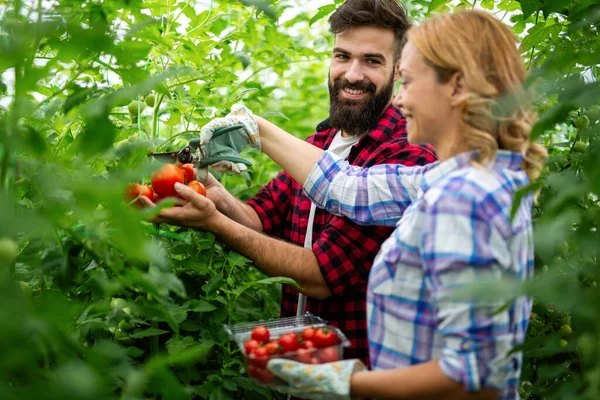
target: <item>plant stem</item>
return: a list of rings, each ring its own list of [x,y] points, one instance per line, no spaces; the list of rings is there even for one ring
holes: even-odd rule
[[[533,56],[535,48],[535,45],[534,45],[531,50],[531,52],[529,62],[527,68],[527,70],[529,70],[531,66],[533,60]],[[539,15],[540,11],[538,10],[536,14],[536,18],[535,25],[539,24],[538,23]]]
[[[164,95],[162,94],[158,94],[156,98],[156,100],[153,112],[152,128],[151,136],[152,134],[152,139],[154,139],[158,138],[158,113],[160,105],[161,104],[164,97]]]
[[[154,355],[158,354],[159,347],[158,344],[158,335],[157,337],[156,335],[151,337],[150,342],[150,350],[152,355]],[[155,329],[158,329],[158,322],[156,321],[152,321],[151,323],[151,327]]]

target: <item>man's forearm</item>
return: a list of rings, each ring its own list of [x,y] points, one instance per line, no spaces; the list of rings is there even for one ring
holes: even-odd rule
[[[258,232],[263,232],[263,227],[262,222],[256,212],[252,207],[238,199],[232,196],[225,204],[219,205],[218,209],[226,216],[244,226]]]
[[[438,361],[434,360],[426,363],[406,368],[400,368],[389,370],[366,371],[353,374],[351,378],[351,395],[358,397],[372,397],[386,399],[418,399],[427,400],[431,399],[460,400],[495,400],[498,394],[497,390],[487,389],[472,393],[466,392],[463,385],[452,380],[443,373]]]
[[[233,249],[254,261],[255,266],[269,276],[280,276],[292,278],[302,287],[301,292],[311,298],[322,299],[329,297],[331,293],[323,277],[315,255],[311,250],[267,236],[226,217],[225,215],[221,215],[210,229],[221,241]]]

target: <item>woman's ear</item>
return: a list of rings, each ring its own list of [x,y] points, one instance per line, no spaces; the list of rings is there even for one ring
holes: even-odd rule
[[[465,92],[464,83],[464,78],[461,72],[456,72],[451,78],[448,84],[450,85],[451,93],[451,104],[454,105],[460,100],[461,100]]]

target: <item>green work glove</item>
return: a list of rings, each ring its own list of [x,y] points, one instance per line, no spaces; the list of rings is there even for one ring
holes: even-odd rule
[[[319,400],[324,399],[350,399],[350,381],[352,373],[366,369],[364,365],[360,360],[347,360],[314,365],[302,363],[286,359],[276,358],[269,361],[267,365],[267,369],[276,376],[286,383],[286,385],[276,385],[274,389],[281,392],[290,394],[296,397]]]
[[[239,174],[247,169],[252,164],[240,157],[240,153],[245,147],[249,145],[260,150],[260,139],[258,126],[252,116],[252,112],[244,106],[237,104],[232,107],[232,111],[226,117],[214,119],[201,128],[200,141],[200,145],[202,152],[202,158],[199,162],[199,167],[205,167],[209,165],[216,170],[220,172],[225,172],[227,171]]]

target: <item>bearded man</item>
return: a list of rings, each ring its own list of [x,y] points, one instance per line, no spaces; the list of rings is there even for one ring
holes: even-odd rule
[[[276,178],[262,187],[255,197],[245,203],[238,200],[210,175],[207,184],[207,197],[216,205],[211,210],[196,208],[194,203],[162,211],[157,221],[187,226],[206,227],[205,221],[217,211],[229,217],[225,224],[209,228],[222,242],[254,261],[254,265],[268,275],[293,278],[301,287],[306,303],[300,306],[339,327],[350,340],[351,346],[345,350],[345,358],[359,358],[369,366],[366,314],[366,293],[369,271],[382,243],[392,232],[392,228],[380,226],[360,226],[343,217],[338,217],[316,208],[304,194],[301,186],[286,173],[282,171]],[[329,72],[330,116],[307,141],[321,148],[330,150],[347,159],[351,164],[364,167],[386,163],[410,166],[427,164],[436,160],[432,147],[408,145],[404,117],[391,103],[395,83],[398,78],[399,57],[405,33],[410,25],[405,9],[395,0],[348,0],[328,19],[335,38]],[[298,308],[298,291],[285,285],[282,295],[281,316],[294,316]],[[239,167],[224,160],[219,166],[234,171]]]

